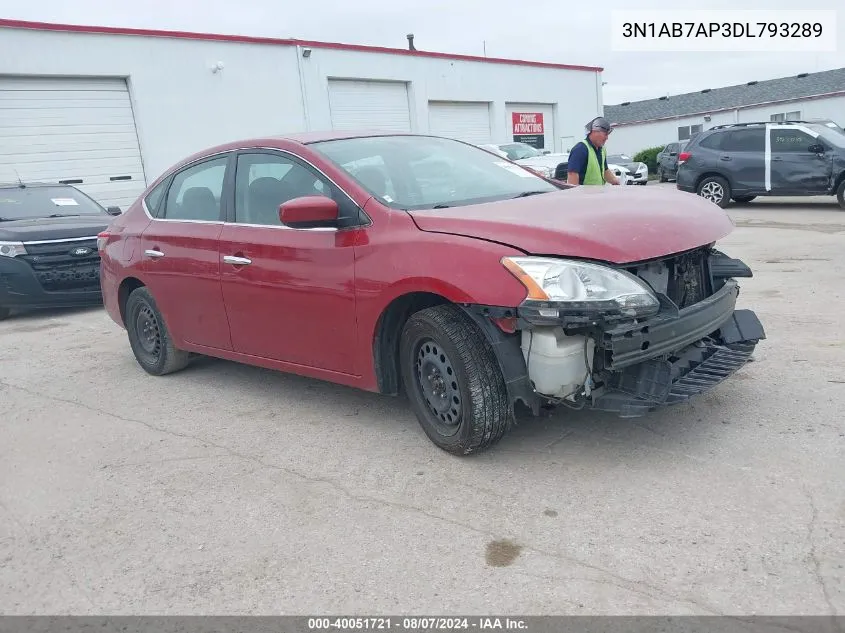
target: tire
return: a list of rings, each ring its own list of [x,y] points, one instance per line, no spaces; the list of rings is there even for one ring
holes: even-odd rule
[[[734,201],[740,204],[745,204],[749,203],[754,200],[757,196],[753,195],[749,196],[740,196],[733,198]]]
[[[399,345],[400,363],[404,390],[423,430],[433,443],[446,452],[457,455],[466,455],[483,451],[497,443],[510,428],[512,419],[507,389],[494,352],[488,340],[478,327],[459,307],[447,304],[426,309],[412,315],[404,326]]]
[[[10,316],[11,312],[10,308],[0,307],[0,321],[2,321],[6,319]]]
[[[845,178],[843,178],[839,185],[837,189],[836,195],[837,199],[840,209],[845,210]]]
[[[702,180],[697,187],[697,194],[702,197],[709,200],[721,208],[726,208],[730,202],[731,198],[731,191],[730,186],[727,180],[719,176],[711,176]]]
[[[658,178],[660,183],[664,183],[668,181],[668,179],[665,175],[664,171],[662,169],[658,169],[657,172]]]
[[[174,345],[164,320],[153,297],[146,287],[139,287],[130,294],[127,300],[125,311],[125,323],[131,347],[138,363],[150,375],[161,376],[181,370],[189,363],[191,356],[188,352],[177,349]]]

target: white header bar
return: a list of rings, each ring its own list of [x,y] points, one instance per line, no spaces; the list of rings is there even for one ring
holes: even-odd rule
[[[611,44],[613,52],[837,52],[837,12],[833,10],[662,10],[615,10],[611,12]]]

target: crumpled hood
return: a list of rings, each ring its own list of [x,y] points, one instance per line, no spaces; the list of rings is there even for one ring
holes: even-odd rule
[[[603,187],[576,187],[563,191],[498,202],[435,210],[408,211],[421,230],[473,237],[509,245],[526,253],[581,258],[624,264],[671,255],[715,242],[733,231],[733,224],[726,212],[714,204],[696,195],[661,187],[624,187],[607,185]]]
[[[115,217],[104,214],[98,215],[58,218],[43,218],[6,221],[0,222],[0,241],[14,241],[18,242],[35,241],[95,236],[100,232],[106,229]]]

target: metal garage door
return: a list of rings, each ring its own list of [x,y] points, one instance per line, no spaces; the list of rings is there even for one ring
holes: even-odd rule
[[[461,102],[437,102],[431,101],[429,105],[429,129],[432,134],[452,138],[479,145],[492,142],[492,136],[490,120],[490,109],[488,103]]]
[[[100,79],[0,77],[0,181],[17,181],[18,175],[25,181],[70,182],[105,206],[120,206],[124,211],[145,188],[145,180],[133,113],[126,84],[123,79]]]
[[[333,129],[340,130],[379,130],[401,132],[411,132],[411,122],[407,84],[399,82],[344,80],[332,79],[328,83],[330,109]]]

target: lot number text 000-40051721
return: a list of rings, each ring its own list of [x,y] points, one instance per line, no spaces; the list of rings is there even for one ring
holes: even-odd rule
[[[614,51],[768,52],[835,52],[837,48],[836,12],[828,10],[774,11],[748,10],[660,10],[656,11],[613,11],[611,16],[612,30],[612,47]]]

